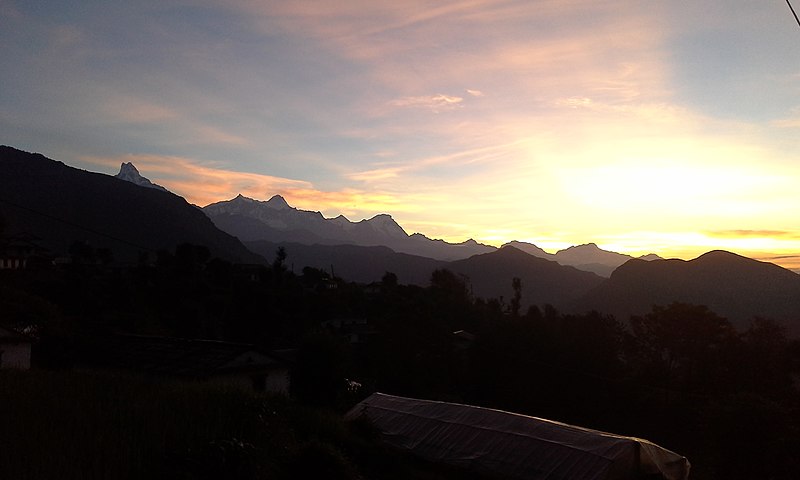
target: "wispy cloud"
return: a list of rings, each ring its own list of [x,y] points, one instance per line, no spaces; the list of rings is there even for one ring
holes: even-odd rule
[[[390,167],[386,168],[379,168],[352,173],[347,176],[353,180],[370,183],[368,182],[384,181],[390,179],[398,178],[405,168],[400,167]]]
[[[131,124],[137,126],[158,126],[171,132],[170,143],[177,144],[231,146],[241,147],[250,146],[254,143],[247,138],[215,125],[210,124],[203,118],[199,118],[191,107],[184,105],[177,107],[155,102],[144,96],[140,96],[118,93],[112,88],[108,88],[98,94],[102,99],[97,108],[100,117],[104,123],[110,123]],[[203,108],[195,104],[192,108]]]
[[[152,123],[178,119],[182,116],[179,112],[164,105],[154,103],[144,99],[135,97],[128,95],[109,95],[102,104],[103,112],[108,119],[114,119],[126,123],[144,123],[148,124]]]
[[[557,106],[562,107],[560,106],[571,108],[584,108],[592,106],[592,99],[585,97],[570,97],[564,98],[556,99],[554,103]]]
[[[779,230],[758,230],[739,229],[735,230],[709,231],[703,233],[713,237],[726,238],[768,238],[787,239],[800,240],[800,229],[795,231]]]
[[[354,219],[368,218],[380,213],[401,213],[416,210],[412,197],[379,191],[348,188],[336,191],[326,191],[315,188],[310,182],[252,173],[232,171],[212,165],[205,165],[195,160],[183,157],[135,154],[112,157],[83,157],[82,161],[103,167],[110,172],[122,163],[131,161],[143,175],[152,181],[187,199],[191,203],[202,206],[219,201],[231,199],[239,194],[258,199],[267,199],[276,194],[283,195],[291,205],[303,209],[323,212],[332,217],[343,213]]]
[[[245,146],[253,144],[249,139],[235,134],[230,133],[216,127],[208,125],[199,125],[195,127],[197,135],[196,139],[197,143],[226,144],[226,145]]]
[[[399,98],[389,102],[390,106],[402,108],[421,108],[429,110],[435,113],[452,110],[463,107],[463,97],[440,94],[425,96],[412,96]]]
[[[783,118],[771,121],[771,124],[779,128],[784,128],[795,129],[800,128],[800,107],[795,107],[790,110],[789,116]]]

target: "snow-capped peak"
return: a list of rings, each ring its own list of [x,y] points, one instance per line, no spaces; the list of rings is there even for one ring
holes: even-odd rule
[[[274,209],[280,210],[287,209],[291,208],[285,199],[280,195],[275,195],[267,201],[266,205]]]
[[[131,162],[121,163],[120,172],[114,177],[143,187],[156,189],[163,191],[167,191],[167,189],[159,185],[153,183],[148,179],[142,176],[134,165]]]
[[[231,201],[243,202],[246,203],[251,203],[255,201],[254,199],[245,196],[240,193]]]
[[[377,231],[383,233],[395,238],[405,238],[409,236],[402,227],[398,224],[395,221],[389,214],[379,214],[366,221]]]

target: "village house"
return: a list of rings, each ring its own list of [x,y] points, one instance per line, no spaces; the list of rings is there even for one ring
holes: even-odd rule
[[[30,369],[31,361],[31,349],[32,339],[7,327],[0,326],[0,369],[19,369],[26,370]]]
[[[35,258],[39,258],[47,251],[35,243],[37,239],[31,235],[21,234],[15,235],[10,235],[0,238],[0,270],[19,270],[27,268],[30,260]]]
[[[287,357],[279,352],[266,352],[253,345],[219,341],[165,337],[120,334],[93,340],[82,363],[92,367],[112,368],[145,373],[170,378],[204,381],[261,392],[288,394],[290,377]]]
[[[361,344],[365,343],[376,333],[375,329],[371,326],[365,318],[337,318],[321,322],[321,326],[330,332],[341,337],[351,344]]]

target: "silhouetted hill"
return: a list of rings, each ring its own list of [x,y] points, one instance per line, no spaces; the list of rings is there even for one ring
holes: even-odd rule
[[[26,232],[40,238],[39,243],[57,254],[65,254],[74,241],[85,241],[95,248],[110,248],[117,261],[136,261],[140,251],[165,249],[173,252],[176,245],[186,242],[208,246],[214,256],[247,263],[263,262],[262,258],[247,250],[239,240],[218,229],[201,210],[172,193],[152,188],[147,188],[107,175],[76,169],[38,154],[27,153],[7,146],[0,146],[0,211],[5,218],[8,232]]]
[[[475,254],[495,251],[496,247],[480,244],[472,240],[457,244],[451,244],[442,240],[433,240],[417,233],[410,235],[389,215],[381,214],[369,219],[352,222],[342,215],[329,219],[323,217],[321,213],[302,210],[292,207],[278,194],[267,201],[260,201],[239,195],[233,199],[210,204],[202,209],[219,228],[246,241],[266,240],[272,242],[291,242],[309,245],[335,245],[386,246],[397,252],[443,260],[452,260],[466,258]]]
[[[321,269],[330,273],[332,268],[335,275],[348,281],[353,281],[366,284],[379,281],[387,271],[396,274],[400,283],[424,286],[429,284],[431,273],[447,263],[439,260],[395,252],[387,247],[381,246],[370,247],[353,245],[311,245],[283,242],[271,242],[263,241],[245,242],[251,250],[269,259],[274,258],[276,252],[279,247],[284,247],[287,254],[286,265],[299,275],[306,266]]]
[[[619,319],[627,319],[630,315],[648,313],[653,305],[665,305],[676,301],[691,304],[705,305],[718,314],[726,317],[739,327],[744,326],[753,316],[762,316],[781,321],[796,333],[800,333],[800,276],[774,264],[754,260],[725,251],[712,251],[690,261],[678,260],[655,260],[650,262],[636,259],[629,261],[617,269],[607,281],[589,293],[577,303],[577,310],[594,309],[616,315]]]
[[[555,262],[535,257],[514,247],[506,246],[495,252],[474,256],[470,258],[449,263],[445,266],[454,272],[466,275],[470,278],[474,294],[480,297],[486,298],[503,296],[506,302],[513,296],[512,281],[513,277],[519,277],[522,281],[522,306],[528,306],[534,304],[539,305],[549,303],[559,307],[577,299],[602,283],[602,278],[590,272],[581,271],[572,267],[560,265]]]
[[[387,271],[395,273],[400,283],[427,286],[434,270],[444,268],[469,277],[474,295],[483,298],[496,298],[503,296],[506,301],[513,295],[512,278],[519,277],[523,283],[522,305],[526,307],[533,304],[541,305],[547,303],[560,306],[570,303],[601,283],[603,279],[594,274],[535,257],[512,247],[506,247],[491,253],[476,255],[464,260],[449,262],[395,252],[387,247],[369,247],[350,245],[311,245],[259,241],[246,243],[249,248],[267,258],[273,258],[279,246],[283,246],[287,254],[286,264],[299,274],[306,265],[330,272],[332,265],[335,275],[349,281],[368,283],[379,281]]]
[[[590,271],[607,278],[611,276],[612,272],[621,265],[633,258],[632,256],[604,250],[599,248],[595,243],[590,243],[581,245],[569,247],[558,251],[555,255],[555,261],[563,265],[570,265],[581,270]]]

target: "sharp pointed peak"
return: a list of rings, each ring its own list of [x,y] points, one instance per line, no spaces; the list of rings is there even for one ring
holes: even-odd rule
[[[119,173],[115,176],[120,177],[127,175],[131,175],[140,176],[139,172],[135,165],[131,162],[123,162],[120,166]]]
[[[120,166],[120,171],[114,177],[143,187],[156,189],[158,190],[167,191],[167,189],[150,181],[149,179],[141,175],[138,170],[132,162],[123,162]]]
[[[254,199],[243,195],[240,193],[230,200],[227,201],[229,202],[242,203],[250,203],[258,201]]]
[[[283,196],[276,194],[271,197],[267,202],[272,208],[280,209],[291,208],[290,206]]]

